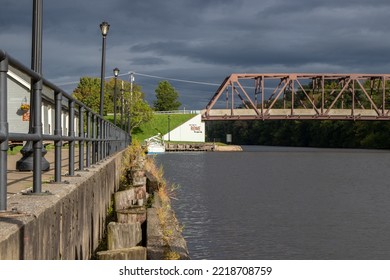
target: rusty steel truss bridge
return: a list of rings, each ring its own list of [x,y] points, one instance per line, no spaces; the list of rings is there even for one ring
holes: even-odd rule
[[[202,121],[239,120],[375,120],[390,120],[390,74],[303,74],[297,73],[281,74],[232,74],[225,79],[209,102],[202,114]]]

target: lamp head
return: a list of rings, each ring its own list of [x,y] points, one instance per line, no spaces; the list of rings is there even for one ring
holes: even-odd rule
[[[120,70],[118,68],[114,68],[116,69],[113,69],[114,76],[117,77],[118,77]]]
[[[100,25],[101,32],[104,38],[106,36],[109,30],[110,25],[106,22],[102,22]]]

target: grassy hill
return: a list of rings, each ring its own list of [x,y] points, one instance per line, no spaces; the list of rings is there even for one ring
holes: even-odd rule
[[[168,133],[168,115],[155,114],[152,119],[152,120],[147,123],[142,124],[140,128],[135,129],[132,134],[133,140],[137,140],[141,142],[148,138],[158,134],[159,133],[164,134]],[[195,114],[170,114],[170,131],[184,123],[190,119],[196,116]]]

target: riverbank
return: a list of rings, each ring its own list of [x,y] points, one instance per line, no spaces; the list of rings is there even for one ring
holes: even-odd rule
[[[186,243],[181,234],[181,227],[171,207],[170,198],[173,194],[173,187],[166,183],[163,176],[162,170],[157,168],[154,162],[154,158],[147,157],[142,147],[138,144],[133,144],[124,155],[123,166],[119,191],[114,194],[110,214],[110,218],[107,224],[107,234],[103,239],[94,258],[105,260],[159,260],[166,259],[170,260],[189,259],[189,255]]]

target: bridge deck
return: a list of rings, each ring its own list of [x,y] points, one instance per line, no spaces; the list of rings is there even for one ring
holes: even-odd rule
[[[324,112],[319,114],[313,109],[276,109],[264,110],[259,114],[253,109],[213,109],[208,111],[206,110],[202,111],[202,121],[223,120],[279,120],[283,119],[308,120],[326,120],[330,119],[335,120],[390,120],[390,116],[386,114],[382,116],[377,114],[376,110],[364,109],[356,109],[352,111],[351,109],[332,109],[328,112]]]

